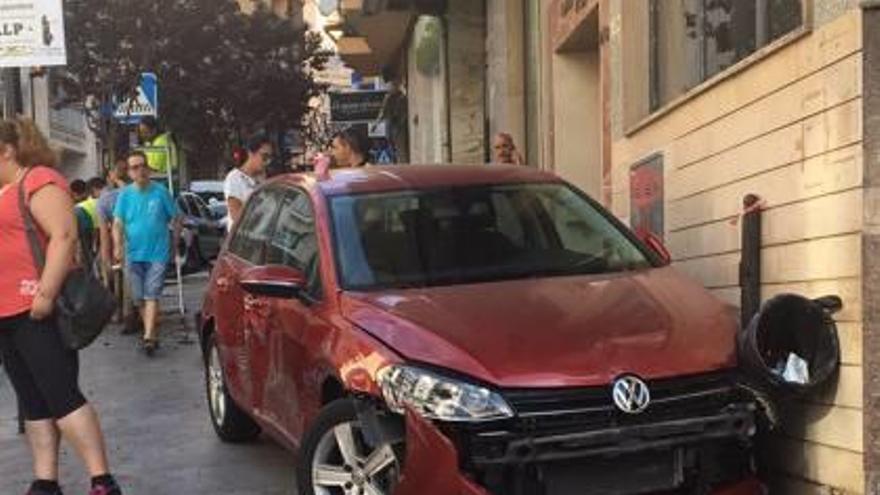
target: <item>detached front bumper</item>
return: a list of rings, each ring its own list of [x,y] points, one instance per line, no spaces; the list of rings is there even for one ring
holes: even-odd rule
[[[534,492],[527,485],[522,485],[509,492],[492,492],[476,483],[471,476],[461,471],[461,458],[453,442],[441,432],[436,425],[411,412],[406,415],[407,442],[407,454],[402,479],[394,495],[505,495],[519,493],[532,495],[541,494],[554,495],[549,491]],[[762,495],[766,492],[764,487],[754,476],[744,475],[741,479],[714,487],[710,493],[714,495]],[[593,493],[584,491],[583,479],[558,480],[571,485],[566,488],[555,484],[557,493]],[[604,494],[621,493],[611,488],[597,488]],[[687,491],[671,492],[666,491],[662,493],[690,493]],[[589,464],[589,460],[583,460],[584,468]]]
[[[406,415],[406,457],[401,483],[395,495],[585,495],[676,494],[758,495],[766,492],[754,476],[751,440],[755,432],[756,406],[733,388],[719,385],[718,379],[712,378],[711,382],[695,389],[689,381],[686,394],[677,385],[667,394],[659,393],[653,413],[635,417],[625,417],[599,404],[606,402],[591,391],[557,391],[549,398],[543,390],[537,397],[533,390],[524,395],[510,394],[518,417],[507,421],[483,424],[454,424],[430,422],[411,412]]]

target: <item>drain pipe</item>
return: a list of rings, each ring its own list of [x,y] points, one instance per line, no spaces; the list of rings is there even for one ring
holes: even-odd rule
[[[762,209],[764,204],[760,197],[754,194],[748,194],[743,199],[742,227],[741,232],[741,257],[739,278],[741,293],[741,328],[745,328],[760,309],[761,299],[761,249]]]

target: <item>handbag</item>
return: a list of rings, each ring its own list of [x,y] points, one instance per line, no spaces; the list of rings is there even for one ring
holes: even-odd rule
[[[91,344],[100,334],[110,321],[116,310],[116,299],[91,272],[81,267],[74,267],[68,274],[56,299],[53,316],[65,346],[72,350],[80,350]],[[32,256],[38,273],[42,273],[45,263],[45,254],[37,233],[37,228],[26,203],[24,187],[23,185],[30,169],[19,182],[18,199],[19,207],[23,219]]]

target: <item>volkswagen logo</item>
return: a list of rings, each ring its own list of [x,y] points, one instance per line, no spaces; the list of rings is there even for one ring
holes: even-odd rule
[[[648,386],[640,379],[634,376],[629,375],[618,378],[614,383],[612,390],[613,400],[617,408],[623,412],[629,414],[638,414],[643,412],[648,406],[651,400]]]

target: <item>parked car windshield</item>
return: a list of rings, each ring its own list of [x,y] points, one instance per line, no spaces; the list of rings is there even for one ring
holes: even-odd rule
[[[450,189],[338,196],[329,199],[335,237],[335,250],[343,288],[350,290],[439,286],[526,278],[609,273],[650,267],[651,263],[645,254],[586,198],[564,184],[526,184],[522,185],[496,185]]]

